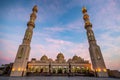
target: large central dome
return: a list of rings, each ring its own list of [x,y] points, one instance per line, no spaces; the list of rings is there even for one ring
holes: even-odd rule
[[[62,58],[64,59],[64,55],[61,53],[60,53],[57,55],[57,59]]]
[[[56,61],[60,63],[65,62],[64,57],[65,56],[61,53],[60,52],[57,56],[57,57]]]
[[[49,58],[45,55],[43,55],[40,60],[43,61],[47,61],[48,59]]]

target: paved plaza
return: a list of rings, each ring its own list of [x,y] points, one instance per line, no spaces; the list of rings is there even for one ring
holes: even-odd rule
[[[77,77],[79,76],[73,77],[69,77],[65,76],[67,77],[61,77],[55,76],[45,77],[42,76],[38,77],[0,77],[0,80],[120,80],[120,77],[119,79],[117,78],[102,78],[88,77]]]

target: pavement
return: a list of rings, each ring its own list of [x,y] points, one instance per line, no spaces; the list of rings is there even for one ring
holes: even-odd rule
[[[83,77],[77,76],[73,77],[69,77],[65,76],[67,77],[59,76],[60,77],[56,76],[45,76],[31,77],[4,77],[0,76],[0,80],[120,80],[120,78],[103,78],[89,77]]]

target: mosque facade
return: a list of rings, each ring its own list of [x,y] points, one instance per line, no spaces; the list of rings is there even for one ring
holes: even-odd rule
[[[84,60],[84,59],[76,55],[74,55],[70,60],[69,58],[66,62],[66,59],[65,59],[63,54],[62,53],[58,53],[58,54],[55,60],[53,60],[50,58],[49,58],[45,55],[44,55],[39,59],[41,60],[37,60],[34,58],[32,58],[31,61],[28,62],[28,66],[27,71],[30,73],[36,73],[34,72],[43,73],[56,73],[54,74],[59,73],[64,73],[62,74],[67,73],[83,73],[89,71],[91,71],[91,62],[90,64],[88,60]]]

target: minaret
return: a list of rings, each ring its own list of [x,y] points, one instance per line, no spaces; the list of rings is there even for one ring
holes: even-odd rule
[[[103,58],[100,48],[97,44],[95,38],[92,28],[92,25],[89,19],[89,15],[87,14],[87,10],[84,6],[82,9],[83,17],[85,24],[85,28],[87,32],[87,34],[89,45],[89,51],[90,55],[93,68],[95,72],[95,75],[98,77],[108,77],[107,69],[106,68]]]
[[[34,23],[37,16],[36,15],[36,14],[38,10],[37,6],[35,5],[32,10],[33,11],[31,15],[30,14],[30,19],[28,23],[27,22],[27,27],[24,37],[22,44],[19,46],[16,57],[14,62],[10,76],[25,76],[26,74],[26,69],[29,56],[30,50],[31,49],[30,46],[31,41],[33,33],[33,28],[35,28],[35,24]]]

